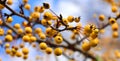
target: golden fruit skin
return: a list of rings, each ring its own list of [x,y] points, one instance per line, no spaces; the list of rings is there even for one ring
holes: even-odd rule
[[[40,28],[36,28],[35,30],[35,34],[36,32],[37,34],[42,32],[42,29]]]
[[[120,58],[120,52],[117,50],[115,50],[114,53],[116,58]]]
[[[30,4],[25,4],[24,8],[27,10],[30,10],[31,7]]]
[[[18,51],[17,50],[16,55],[17,57],[21,57],[22,55],[22,53]]]
[[[101,21],[104,21],[105,19],[105,17],[102,13],[99,17],[100,22]]]
[[[17,50],[14,49],[16,48],[12,48],[11,51],[14,55],[16,54]]]
[[[28,0],[22,0],[24,4],[25,3],[28,3]]]
[[[12,17],[8,17],[6,20],[6,22],[10,23],[14,20],[13,19]]]
[[[1,3],[0,6],[0,10],[4,9],[4,7]]]
[[[45,9],[42,5],[39,10],[40,13],[43,13]]]
[[[36,19],[40,17],[40,13],[38,12],[33,12],[31,15],[32,18]]]
[[[28,57],[28,55],[23,55],[23,59],[26,60]]]
[[[0,19],[0,25],[4,24],[3,23],[2,19],[1,21]]]
[[[23,48],[24,46],[24,44],[22,42],[20,45],[20,48]]]
[[[45,50],[47,47],[46,43],[42,42],[39,44],[40,49]]]
[[[68,20],[66,18],[62,18],[64,19],[62,20],[64,24],[68,25],[66,24],[68,24]]]
[[[112,6],[112,8],[111,9],[113,13],[117,12],[118,11],[118,7],[116,6]]]
[[[91,30],[90,25],[86,25],[84,28],[84,33],[87,35],[91,33],[92,32],[92,28]]]
[[[14,26],[14,28],[19,29],[20,29],[20,24],[18,23],[17,22]]]
[[[52,52],[52,48],[48,47],[47,47],[45,51],[47,54],[51,54]]]
[[[5,36],[5,40],[8,42],[12,42],[13,38],[12,36],[8,34],[8,35]]]
[[[92,32],[90,35],[91,38],[95,39],[98,35],[98,33]]]
[[[62,54],[62,50],[59,48],[55,48],[54,53],[56,56],[60,56]]]
[[[90,40],[90,45],[93,47],[97,46],[99,42],[98,38],[94,38],[96,39]]]
[[[30,41],[30,37],[28,35],[24,35],[22,38],[23,41],[25,42],[29,42]]]
[[[13,3],[13,0],[7,0],[7,4],[10,5],[14,4]]]
[[[46,26],[47,24],[47,20],[46,19],[42,19],[41,22],[42,25]]]
[[[60,36],[56,36],[54,39],[57,44],[61,44],[63,40],[64,39]]]
[[[69,22],[73,22],[74,21],[74,17],[72,16],[68,16],[67,19]]]
[[[5,49],[6,54],[10,54],[11,52],[12,51],[8,48]]]
[[[109,21],[110,25],[111,24],[117,23],[116,22],[115,18],[110,18]]]
[[[47,36],[52,36],[52,30],[49,26],[48,29],[47,27],[45,32]]]
[[[116,23],[112,24],[112,29],[113,31],[117,31],[119,27],[120,26]]]
[[[84,42],[81,47],[82,47],[82,50],[85,51],[89,51],[91,47],[89,43],[90,42]]]
[[[119,35],[118,31],[114,31],[112,35],[113,38],[118,38],[119,36]]]
[[[25,27],[25,32],[28,33],[32,33],[32,28],[30,27]]]
[[[38,39],[34,36],[31,36],[30,39],[31,42],[34,42]]]
[[[45,12],[43,16],[45,18],[43,19],[50,20],[51,20],[53,16],[52,13],[47,11],[48,12]]]
[[[4,31],[1,27],[0,29],[0,36],[3,36],[4,35]]]
[[[80,22],[80,17],[76,17],[78,18],[75,18],[75,22],[77,23]]]
[[[39,12],[40,8],[40,6],[35,6],[34,9],[35,12]]]
[[[8,44],[7,42],[5,45],[5,48],[9,48],[10,46],[9,42]]]
[[[26,55],[29,53],[29,49],[25,47],[23,49],[22,47],[22,52],[25,56]]]
[[[28,25],[28,23],[29,22],[26,21],[22,22],[22,25],[25,27],[29,26]]]
[[[10,28],[8,31],[7,29],[7,34],[12,34],[12,30]]]
[[[23,29],[19,29],[17,30],[19,34],[22,34],[23,33]]]
[[[41,39],[43,39],[41,40],[46,39],[46,35],[44,33],[40,33],[38,34],[40,38]]]

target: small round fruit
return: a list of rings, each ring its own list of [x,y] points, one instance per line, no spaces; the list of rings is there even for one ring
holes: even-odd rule
[[[72,16],[68,16],[67,19],[69,22],[73,22],[74,21],[74,17]]]
[[[12,30],[10,28],[8,31],[7,29],[7,34],[12,34]]]
[[[17,57],[21,57],[22,55],[22,53],[18,51],[17,50],[16,55]]]
[[[109,21],[110,25],[111,24],[117,23],[116,22],[115,18],[110,18]]]
[[[32,18],[36,19],[40,17],[40,13],[38,12],[33,12],[31,15]]]
[[[22,42],[20,45],[20,48],[23,48],[24,46],[24,44]]]
[[[40,6],[35,6],[34,9],[35,12],[39,12],[40,8]]]
[[[117,12],[118,11],[118,7],[116,6],[112,6],[112,8],[111,9],[113,13]]]
[[[3,23],[2,19],[1,21],[0,19],[0,25],[4,24]]]
[[[18,33],[21,34],[23,33],[23,29],[18,29]]]
[[[8,35],[5,36],[5,40],[8,42],[12,42],[13,38],[12,36],[8,34]]]
[[[120,51],[119,50],[115,50],[114,53],[116,58],[120,58]]]
[[[28,23],[29,22],[26,21],[22,22],[22,25],[25,27],[29,26],[28,25]]]
[[[28,35],[24,35],[22,38],[23,41],[25,42],[29,42],[30,41],[30,37]]]
[[[10,5],[14,4],[13,3],[13,0],[7,0],[7,4]]]
[[[40,28],[36,28],[35,30],[35,34],[36,32],[37,34],[42,32],[42,29]]]
[[[22,52],[25,56],[26,55],[29,53],[29,49],[25,47],[23,49],[22,47]]]
[[[38,39],[34,36],[31,36],[30,39],[31,42],[34,42]]]
[[[41,40],[46,39],[46,35],[44,33],[40,33],[38,34],[40,38],[41,39],[43,39]]]
[[[25,32],[28,33],[32,33],[32,28],[30,27],[25,27]]]
[[[52,52],[52,48],[48,47],[47,47],[45,51],[47,54],[51,54]]]
[[[100,21],[104,21],[105,19],[105,17],[102,13],[100,16],[99,14],[99,19]]]
[[[47,24],[47,20],[46,19],[42,19],[41,22],[42,25],[46,26]]]
[[[80,17],[76,17],[78,18],[75,18],[75,22],[77,23],[80,22]]]
[[[4,7],[1,3],[0,6],[0,10],[4,9]]]
[[[24,4],[25,3],[28,3],[28,0],[22,0]]]
[[[14,28],[19,29],[20,29],[20,24],[18,23],[17,22],[14,26]]]
[[[10,54],[11,52],[12,51],[8,48],[5,49],[6,54]]]
[[[90,45],[93,47],[97,46],[99,42],[98,38],[94,38],[96,39],[90,40]]]
[[[28,57],[28,55],[23,55],[23,59],[26,60]]]
[[[66,24],[68,24],[68,20],[66,18],[62,18],[64,19],[62,20],[64,24],[68,25]]]
[[[40,13],[43,13],[45,9],[42,5],[39,10]]]
[[[119,36],[119,35],[118,31],[114,31],[112,34],[113,39],[114,38],[118,38]]]
[[[17,50],[14,49],[16,48],[12,48],[11,51],[13,54],[16,54]]]
[[[4,35],[4,31],[1,27],[0,29],[0,36],[3,36]]]
[[[10,23],[14,20],[13,19],[12,17],[8,17],[6,20],[6,22]]]
[[[113,31],[117,31],[119,27],[120,26],[116,23],[112,24],[112,29]]]
[[[27,10],[30,10],[31,7],[30,4],[25,4],[24,8]]]
[[[45,12],[43,16],[45,18],[43,19],[50,20],[51,20],[53,16],[52,13],[47,11],[48,12]]]
[[[85,51],[89,51],[91,47],[89,42],[84,42],[81,47],[82,47],[82,50]]]
[[[45,50],[47,48],[47,44],[43,42],[42,41],[39,45],[39,46],[41,50]]]
[[[56,56],[60,56],[62,54],[62,50],[59,48],[55,48],[54,53]]]
[[[5,45],[5,48],[9,48],[10,46],[9,42],[8,44],[7,42]]]
[[[56,36],[54,39],[57,44],[61,44],[63,40],[64,39],[60,36]]]

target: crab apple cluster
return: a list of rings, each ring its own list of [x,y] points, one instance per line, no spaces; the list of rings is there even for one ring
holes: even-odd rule
[[[66,24],[65,21],[71,21],[73,19],[77,22],[79,22],[80,18],[68,17],[64,22],[63,18],[62,20],[58,20],[59,18],[53,14],[53,13],[49,11],[44,11],[46,10],[50,10],[50,5],[47,3],[43,3],[43,6],[36,6],[34,7],[34,11],[29,14],[31,15],[27,17],[27,21],[23,21],[22,24],[18,23],[15,23],[13,26],[11,25],[13,21],[15,21],[12,15],[10,15],[6,13],[6,15],[5,20],[1,18],[0,21],[0,25],[5,26],[3,25],[8,26],[7,32],[4,28],[1,27],[0,30],[0,36],[4,36],[4,42],[6,42],[5,45],[4,44],[6,54],[10,55],[11,56],[22,57],[23,59],[27,59],[28,57],[29,51],[30,53],[29,48],[25,47],[24,43],[28,43],[34,47],[40,47],[38,48],[44,51],[48,54],[52,54],[53,50],[56,56],[58,56],[62,55],[62,49],[58,47],[54,46],[57,48],[53,49],[49,44],[52,40],[49,40],[49,42],[46,42],[47,38],[51,38],[55,41],[55,45],[57,44],[61,44],[63,42],[63,38],[59,28],[60,26],[64,26]],[[23,8],[29,11],[30,9],[31,11],[31,5],[27,2],[30,0],[22,0],[23,4]],[[15,46],[10,44],[19,38],[21,38],[22,41],[23,42],[18,45],[20,46]],[[31,24],[35,24],[34,23],[42,25],[47,28],[45,30],[45,33],[43,29],[39,27],[35,28],[33,27],[35,26]],[[13,4],[13,0],[7,0],[5,4],[9,5],[12,5]],[[0,4],[0,10],[2,10],[3,8],[7,8],[4,5],[4,4]],[[38,45],[34,43],[36,42],[39,42],[39,46],[36,46]],[[41,15],[42,13],[43,15],[42,19],[40,19]],[[58,28],[53,29],[53,25]],[[64,25],[60,22],[61,21],[63,21]],[[39,40],[42,40],[40,43]],[[23,15],[25,18],[26,16]],[[13,15],[15,14],[14,12]],[[19,14],[21,15],[23,14]]]
[[[111,26],[112,33],[112,37],[114,38],[118,38],[119,36],[118,30],[119,26],[118,22],[117,21],[120,16],[120,14],[116,14],[116,17],[112,17],[106,18],[108,17],[103,14],[101,14],[98,16],[98,20],[100,20],[102,24],[105,20],[109,19],[108,20],[108,23],[105,27],[104,24],[102,28],[100,28],[94,24],[86,24],[84,27],[81,22],[80,23],[81,17],[79,16],[77,17],[70,15],[66,17],[63,17],[62,14],[58,15],[52,10],[49,3],[44,3],[40,6],[35,6],[34,9],[30,3],[29,5],[29,0],[22,0],[22,3],[19,8],[20,8],[20,12],[17,12],[13,10],[13,9],[8,6],[10,6],[15,3],[12,1],[14,0],[8,0],[4,1],[0,1],[0,37],[4,37],[2,41],[0,39],[0,45],[2,45],[5,50],[5,53],[11,56],[22,57],[23,59],[27,59],[29,57],[29,53],[31,52],[29,48],[24,45],[27,43],[33,47],[39,49],[37,50],[44,51],[47,55],[53,54],[57,56],[64,55],[67,51],[68,55],[73,55],[74,52],[77,51],[81,53],[87,57],[94,59],[94,55],[93,57],[91,52],[91,54],[87,53],[91,50],[90,49],[94,48],[98,45],[100,41],[99,36],[100,33],[104,33],[104,28],[109,25]],[[13,15],[19,16],[20,17],[24,19],[22,22],[23,23],[12,23],[15,21]],[[70,41],[65,39],[64,36],[66,34],[62,33],[64,31],[69,31],[72,33],[69,38],[70,40]],[[111,8],[111,12],[116,13],[119,11],[118,6],[116,5],[112,5]],[[1,15],[3,14],[1,10],[5,9],[4,8],[9,9],[7,10],[11,11],[11,14],[5,13],[5,15]],[[120,58],[120,53],[117,49],[115,52],[115,57]],[[14,45],[19,38],[21,42],[18,46]],[[26,16],[24,12],[24,10],[30,12],[29,16]],[[76,40],[77,41],[73,41],[71,42],[76,42],[74,43],[69,42],[72,40]],[[75,23],[75,26],[71,25],[71,23]],[[70,61],[75,61],[74,59],[70,59]],[[81,39],[81,34],[84,37],[82,38]],[[79,46],[79,48],[75,47],[78,46]],[[80,36],[80,40],[78,40],[79,38]],[[43,29],[44,28],[46,29]]]
[[[0,25],[6,24],[8,24],[8,28],[6,32],[5,32],[3,28],[0,28],[0,36],[5,36],[4,41],[5,39],[6,45],[5,43],[5,48],[6,54],[10,54],[8,55],[13,56],[22,57],[23,59],[27,59],[28,57],[29,51],[30,53],[29,48],[25,47],[25,45],[23,43],[28,43],[34,47],[39,47],[39,49],[43,51],[47,54],[52,54],[52,52],[57,56],[58,56],[62,55],[63,51],[63,48],[57,47],[58,46],[64,44],[64,40],[65,40],[63,36],[62,31],[66,31],[67,30],[72,32],[72,35],[70,35],[71,40],[75,40],[77,37],[77,36],[81,34],[81,30],[83,30],[82,35],[90,35],[90,41],[88,42],[83,42],[82,47],[82,49],[86,51],[90,50],[91,47],[96,47],[99,42],[98,38],[97,37],[99,31],[96,27],[95,25],[87,25],[84,27],[82,27],[82,24],[80,22],[81,17],[75,17],[71,15],[65,18],[62,17],[62,14],[58,15],[55,14],[50,7],[49,3],[43,3],[43,5],[41,6],[35,6],[33,11],[31,11],[32,8],[30,4],[27,2],[30,0],[22,0],[23,4],[23,8],[22,6],[21,10],[24,9],[31,12],[29,16],[28,17],[20,13],[16,15],[23,17],[22,18],[26,19],[26,21],[23,21],[22,24],[18,23],[16,23],[12,26],[10,25],[14,20],[13,16],[12,15],[16,14],[16,12],[11,15],[7,14],[6,13],[5,21],[3,19],[1,19],[0,24]],[[10,45],[11,42],[16,42],[13,40],[18,40],[16,39],[21,38],[22,42],[24,42],[19,45],[19,47]],[[13,1],[11,0],[6,0],[8,1],[4,4],[11,5],[13,4]],[[6,5],[2,4],[0,4],[0,10],[6,8]],[[33,27],[37,25],[35,24],[42,25],[44,28],[45,26],[45,31],[40,27]],[[101,15],[100,19],[103,21],[104,19],[104,15]],[[73,26],[69,24],[72,23],[75,22],[76,24],[76,26]],[[38,45],[34,43],[37,42],[39,43],[39,46],[36,46]],[[19,49],[22,49],[22,51],[19,51]],[[63,27],[65,28],[60,28]]]
[[[119,37],[119,33],[118,32],[119,26],[117,22],[117,19],[113,17],[110,17],[108,23],[109,21],[109,23],[111,26],[111,28],[113,32],[112,33],[112,37],[114,38],[118,38]],[[98,19],[103,21],[104,18],[105,20],[105,16],[103,15],[98,16],[101,17]]]

